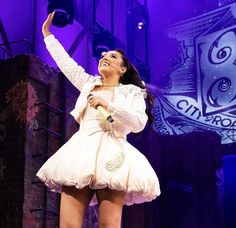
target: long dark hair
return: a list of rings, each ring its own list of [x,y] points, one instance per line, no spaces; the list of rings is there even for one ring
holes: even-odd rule
[[[146,88],[143,82],[142,81],[141,76],[140,76],[138,71],[133,64],[131,64],[122,49],[116,49],[114,50],[118,52],[121,54],[123,61],[123,66],[127,68],[127,70],[120,78],[120,83],[124,84],[124,85],[128,84],[132,84],[141,88],[142,89],[146,89],[147,96],[146,103],[147,107],[146,109],[146,113],[148,117],[148,124],[150,127],[153,121],[153,116],[151,110],[152,112],[153,104],[153,99],[151,95]]]

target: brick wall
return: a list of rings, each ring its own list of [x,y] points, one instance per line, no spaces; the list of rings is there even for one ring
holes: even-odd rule
[[[25,156],[24,151],[25,133],[24,135],[25,127],[25,123],[19,121],[17,122],[12,108],[12,104],[10,96],[10,90],[20,79],[25,80],[25,72],[22,68],[23,65],[27,64],[27,59],[23,59],[20,62],[18,57],[15,61],[14,59],[9,59],[8,63],[4,62],[0,62],[0,82],[1,86],[0,101],[0,130],[0,155],[1,163],[0,168],[1,172],[0,179],[0,227],[21,227],[23,215],[22,205],[24,200],[24,178]],[[8,95],[9,102],[7,103],[6,95]],[[13,64],[15,64],[15,68],[10,68]],[[24,97],[22,97],[22,101],[24,102]]]
[[[0,82],[1,86],[0,103],[0,181],[0,227],[58,227],[58,220],[59,200],[57,194],[49,192],[44,185],[36,179],[35,174],[48,157],[58,149],[64,141],[64,107],[65,101],[63,85],[64,81],[62,75],[57,71],[53,69],[34,56],[23,55],[0,62]]]

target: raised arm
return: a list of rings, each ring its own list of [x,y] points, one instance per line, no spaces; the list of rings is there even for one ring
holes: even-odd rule
[[[47,48],[50,54],[55,61],[57,65],[64,74],[70,81],[74,86],[80,90],[81,90],[83,86],[88,80],[91,76],[85,72],[85,70],[74,61],[68,54],[63,47],[50,31],[50,27],[55,13],[54,11],[53,13],[49,14],[42,27],[42,32],[44,36],[44,40]]]
[[[42,32],[44,36],[44,38],[49,35],[51,34],[50,29],[54,15],[55,15],[55,12],[51,13],[50,13],[47,18],[44,22],[42,26]]]

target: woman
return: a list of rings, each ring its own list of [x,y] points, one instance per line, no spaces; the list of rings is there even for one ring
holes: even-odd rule
[[[44,23],[42,30],[45,40],[46,46],[58,66],[75,87],[82,91],[71,114],[80,125],[80,130],[73,135],[41,168],[36,175],[53,191],[61,192],[60,221],[60,227],[82,227],[83,219],[87,205],[99,204],[99,227],[120,227],[121,221],[122,208],[124,204],[128,205],[154,200],[160,193],[159,184],[157,176],[145,157],[136,149],[126,141],[126,135],[131,132],[140,132],[145,126],[147,120],[146,109],[144,98],[145,92],[141,80],[134,67],[129,63],[127,58],[119,51],[110,51],[103,54],[99,62],[98,67],[99,76],[92,76],[85,73],[83,68],[72,59],[68,55],[60,44],[50,32],[50,27],[54,14],[52,12]],[[100,110],[101,106],[112,118],[111,123],[104,118]]]

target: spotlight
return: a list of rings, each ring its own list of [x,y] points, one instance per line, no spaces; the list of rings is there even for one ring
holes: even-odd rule
[[[133,22],[133,26],[134,26],[139,30],[144,30],[142,29],[147,28],[149,21],[148,12],[147,8],[143,5],[140,5],[133,8],[128,11],[131,17],[131,19]]]
[[[137,25],[137,27],[140,31],[141,30],[144,28],[145,23],[143,21],[139,21]]]
[[[55,12],[55,14],[52,22],[53,24],[54,25],[58,27],[64,27],[68,24],[72,24],[73,22],[73,0],[49,0],[48,5],[48,14],[53,12],[54,10]]]

